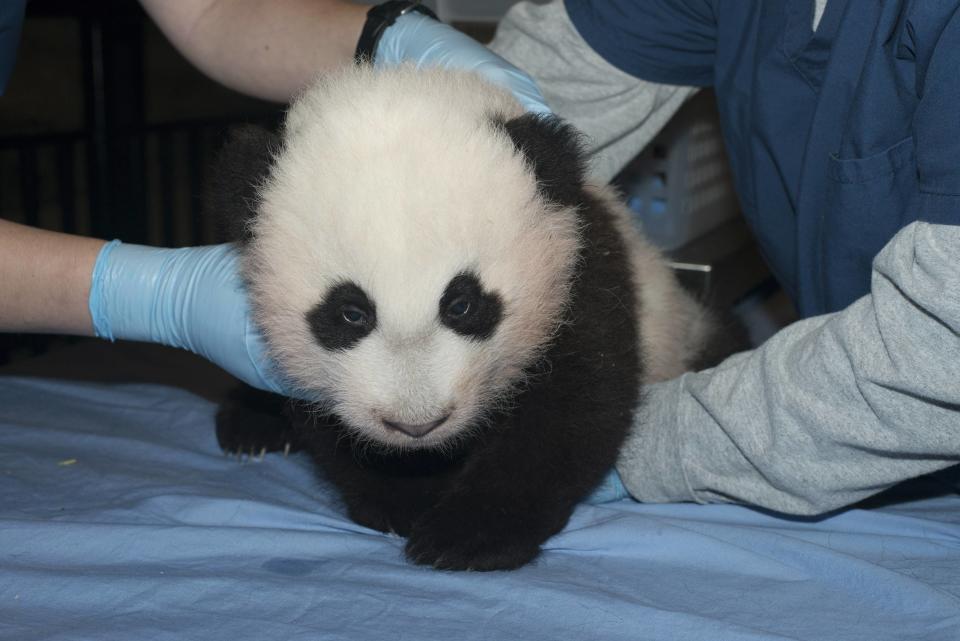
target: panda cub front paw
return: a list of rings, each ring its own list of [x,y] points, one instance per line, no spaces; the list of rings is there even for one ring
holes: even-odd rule
[[[219,446],[227,454],[258,461],[268,452],[282,451],[285,455],[300,449],[296,432],[287,421],[277,416],[260,413],[242,405],[230,402],[222,404],[216,415],[216,433]]]
[[[536,517],[516,515],[501,513],[495,516],[476,511],[472,506],[465,505],[446,509],[439,509],[424,516],[412,529],[405,548],[406,557],[413,563],[431,566],[437,569],[479,571],[510,570],[518,568],[528,563],[538,556],[542,542],[549,537],[533,521],[538,521]]]

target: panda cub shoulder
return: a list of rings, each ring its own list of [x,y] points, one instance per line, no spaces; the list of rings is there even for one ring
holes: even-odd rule
[[[366,526],[407,536],[406,555],[413,562],[451,569],[509,569],[528,563],[613,466],[640,397],[641,383],[677,375],[698,357],[713,331],[708,312],[684,293],[659,254],[634,231],[622,206],[604,189],[587,183],[578,133],[555,117],[526,113],[510,94],[469,72],[403,67],[380,71],[361,65],[323,78],[293,103],[279,136],[257,129],[242,130],[225,149],[208,204],[241,244],[242,266],[256,319],[271,355],[304,402],[271,409],[250,390],[220,410],[217,432],[224,447],[277,446],[291,437],[316,460],[324,476],[339,489],[351,517]]]

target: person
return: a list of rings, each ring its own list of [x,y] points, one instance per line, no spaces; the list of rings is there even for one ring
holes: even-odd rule
[[[775,274],[806,316],[754,350],[731,358],[716,368],[650,387],[603,499],[628,494],[641,501],[740,502],[794,514],[818,514],[848,505],[901,481],[960,462],[960,267],[958,121],[951,110],[960,82],[951,71],[960,48],[960,14],[955,3],[868,3],[840,0],[771,4],[714,0],[596,0],[554,0],[542,6],[523,2],[508,13],[491,47],[536,80],[427,16],[410,11],[386,29],[377,49],[376,63],[458,64],[487,73],[525,99],[529,109],[544,109],[537,84],[552,109],[585,131],[594,143],[597,176],[607,178],[646,142],[697,86],[713,84],[742,207]],[[56,330],[159,341],[193,349],[260,387],[282,390],[282,383],[266,367],[258,337],[249,323],[232,253],[227,247],[151,250],[77,239],[24,238],[39,250],[5,261],[4,237],[44,233],[0,227],[0,273],[34,280],[12,284],[32,301],[0,314],[0,328]],[[347,61],[363,25],[363,15],[345,2],[287,2],[278,14],[256,2],[143,2],[177,47],[214,78],[256,92],[274,63],[292,72],[278,75],[275,98],[304,83],[304,74]],[[0,296],[7,300],[14,277],[0,281]],[[54,265],[35,257],[62,251]]]
[[[643,501],[741,502],[793,514],[820,514],[848,505],[902,481],[960,462],[960,124],[955,105],[960,91],[960,2],[812,0],[783,3],[713,0],[554,0],[542,6],[525,3],[514,8],[504,19],[492,48],[533,75],[551,107],[594,139],[597,173],[609,178],[648,138],[649,121],[674,108],[692,86],[713,85],[741,208],[774,274],[805,317],[750,352],[733,357],[716,368],[651,387],[617,467],[629,494]]]

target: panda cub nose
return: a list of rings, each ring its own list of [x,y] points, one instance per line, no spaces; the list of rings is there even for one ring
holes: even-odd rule
[[[384,419],[382,421],[387,428],[393,430],[401,432],[415,438],[423,437],[438,427],[446,421],[449,416],[448,414],[436,420],[424,423],[417,424],[413,424],[396,421],[391,421]]]

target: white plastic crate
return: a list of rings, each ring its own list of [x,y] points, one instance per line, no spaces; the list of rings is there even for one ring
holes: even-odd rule
[[[739,214],[740,208],[733,186],[713,98],[709,92],[701,92],[687,103],[645,149],[614,180],[646,235],[661,248],[668,250],[677,248],[699,237]]]

